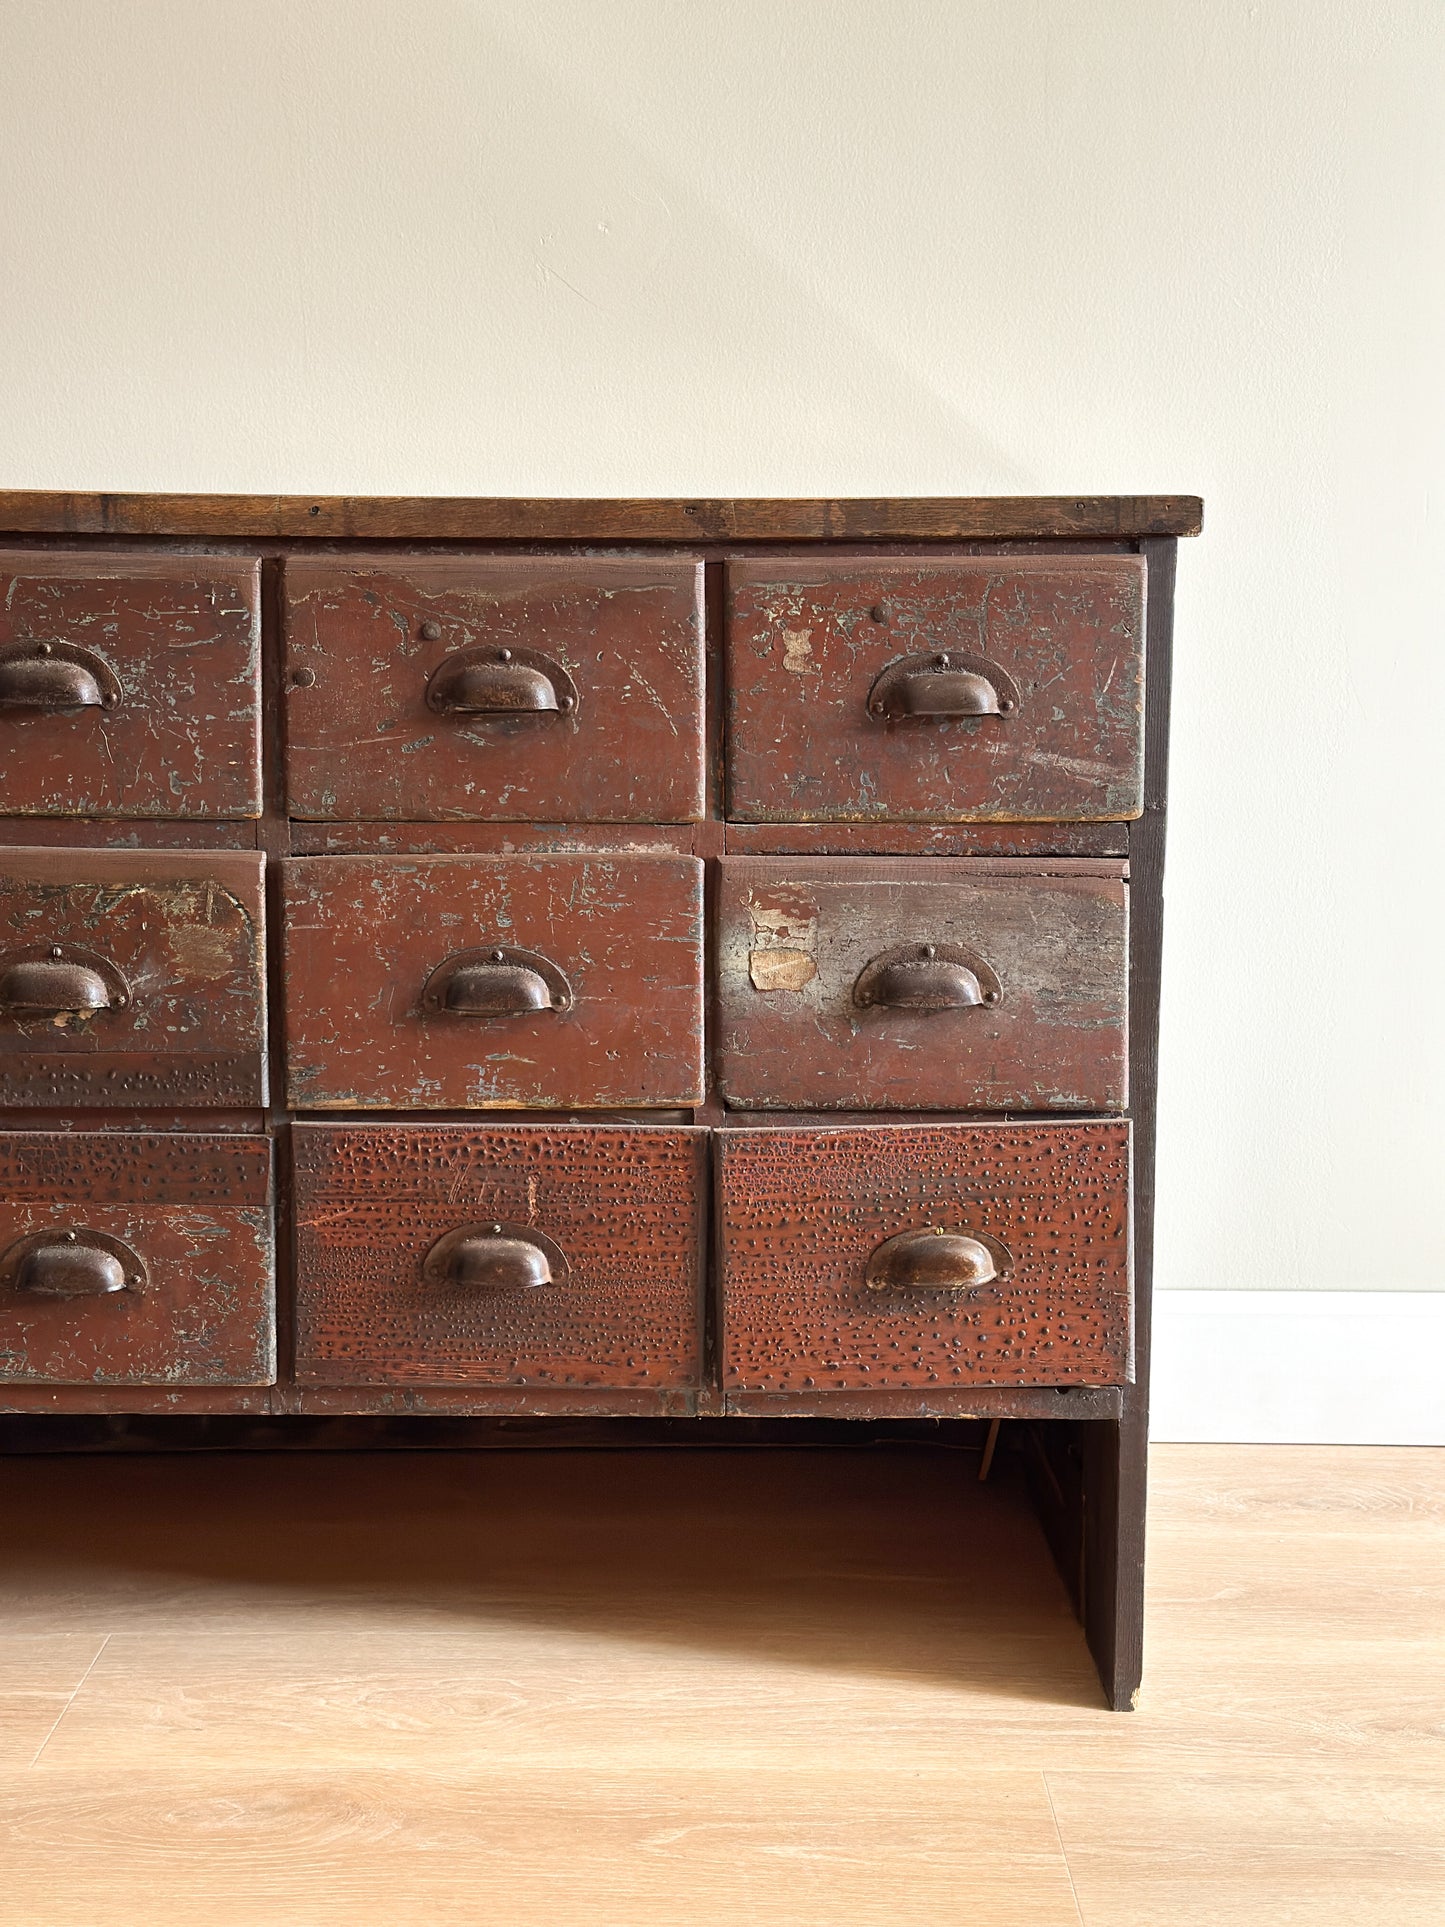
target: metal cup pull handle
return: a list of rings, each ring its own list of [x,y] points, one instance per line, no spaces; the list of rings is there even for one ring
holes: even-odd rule
[[[102,1297],[143,1286],[147,1275],[141,1258],[128,1246],[110,1235],[83,1228],[32,1233],[11,1245],[0,1257],[0,1281],[25,1294],[43,1298]]]
[[[422,1277],[429,1284],[470,1290],[501,1291],[534,1290],[566,1281],[571,1268],[561,1248],[552,1238],[534,1228],[495,1223],[463,1225],[443,1235],[431,1247],[423,1260]]]
[[[110,961],[74,947],[50,944],[11,952],[0,959],[0,1012],[19,1017],[95,1013],[127,1006],[131,1000],[128,982]]]
[[[503,647],[474,649],[449,655],[433,670],[426,685],[426,703],[435,713],[496,719],[537,717],[577,711],[578,695],[574,681],[560,663],[536,651]]]
[[[876,677],[868,693],[868,713],[877,719],[1010,717],[1018,711],[1021,697],[1016,683],[1002,666],[988,659],[950,650],[895,660]]]
[[[571,985],[564,972],[547,957],[509,945],[458,952],[432,970],[421,993],[423,1011],[472,1018],[491,1018],[570,1010],[574,1001]]]
[[[995,972],[981,956],[962,945],[921,943],[897,946],[874,957],[863,969],[854,985],[853,998],[857,1006],[919,1011],[938,1011],[997,1005],[1002,1000],[1002,986]]]
[[[879,1244],[869,1256],[865,1282],[871,1290],[923,1291],[968,1294],[999,1280],[1012,1268],[1013,1256],[1002,1242],[982,1232],[931,1228],[901,1232]]]
[[[0,709],[64,712],[88,709],[113,709],[121,703],[121,685],[108,664],[91,651],[68,642],[42,642],[19,645],[0,652]]]

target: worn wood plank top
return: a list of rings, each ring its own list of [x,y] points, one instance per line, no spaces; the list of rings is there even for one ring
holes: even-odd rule
[[[712,498],[576,499],[124,493],[0,490],[0,533],[326,539],[691,541],[698,540],[944,540],[1187,536],[1201,532],[1201,499],[1188,495],[1136,496],[903,498]]]

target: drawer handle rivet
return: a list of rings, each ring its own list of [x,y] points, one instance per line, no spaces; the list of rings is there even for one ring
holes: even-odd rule
[[[419,633],[422,640],[433,641],[439,640],[442,635],[442,626],[434,620],[425,620],[420,625]]]

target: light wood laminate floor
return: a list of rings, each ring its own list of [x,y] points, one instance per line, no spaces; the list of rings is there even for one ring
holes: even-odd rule
[[[39,1926],[404,1926],[867,1927],[1277,1927],[1439,1927],[1445,1920],[1445,1452],[1365,1449],[1162,1447],[1154,1460],[1147,1685],[1135,1715],[1106,1713],[1083,1645],[1016,1483],[976,1484],[975,1457],[899,1446],[866,1450],[12,1458],[0,1465],[0,1921]]]

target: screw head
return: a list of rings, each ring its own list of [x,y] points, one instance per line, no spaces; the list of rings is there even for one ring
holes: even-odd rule
[[[77,1234],[72,1230],[68,1230],[63,1235],[63,1242],[69,1243],[73,1243],[77,1242]]]
[[[50,958],[58,960],[63,956],[63,950],[61,945],[51,945],[49,952]]]
[[[495,963],[501,963],[505,961],[505,954],[503,950],[499,949],[494,949],[491,953],[491,961]]]
[[[569,694],[564,694],[560,700],[560,706],[562,710],[570,710],[574,705],[575,699]]]
[[[875,699],[870,705],[871,713],[876,716],[880,716],[884,714],[884,702],[880,699]]]
[[[880,603],[872,606],[869,611],[870,620],[878,624],[886,624],[888,620],[888,611],[884,604]]]
[[[293,672],[292,679],[293,684],[298,687],[309,687],[314,685],[317,679],[316,672],[312,669],[303,667],[297,669]]]
[[[52,645],[48,642],[41,641],[37,646],[36,654],[43,657],[52,655]]]
[[[932,960],[936,955],[936,947],[931,944],[927,944],[920,947],[920,955],[923,960]]]
[[[946,653],[939,653],[934,659],[937,666],[946,668],[950,666],[951,660],[950,656]]]
[[[1000,700],[999,706],[1001,713],[1008,713],[1014,710],[1016,705],[1013,699],[1005,697]]]
[[[495,1235],[502,1233],[503,1227],[500,1222],[496,1222],[490,1225],[490,1232]]]
[[[442,634],[441,624],[434,620],[425,620],[420,625],[419,634],[422,639],[432,641],[440,639]]]
[[[984,1003],[990,1005],[996,1005],[1000,1000],[1000,992],[994,989],[990,989],[984,992]]]

